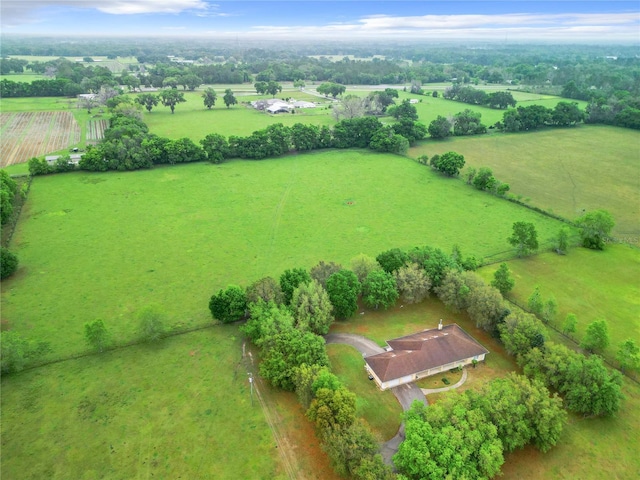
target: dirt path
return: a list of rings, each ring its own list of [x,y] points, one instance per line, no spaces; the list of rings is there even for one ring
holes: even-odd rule
[[[261,392],[266,388],[258,374],[251,351],[243,344],[243,359],[248,371],[252,378],[253,393],[263,412],[266,420],[271,430],[287,477],[292,480],[300,479],[299,472],[301,472],[294,449],[289,440],[280,427],[283,423],[282,419],[276,409],[270,405]]]

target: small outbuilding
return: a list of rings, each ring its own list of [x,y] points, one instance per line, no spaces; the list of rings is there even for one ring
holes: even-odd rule
[[[442,326],[441,322],[438,327],[395,339],[387,341],[387,347],[385,352],[365,357],[365,368],[381,390],[385,390],[418,380],[438,373],[484,360],[488,350],[456,324]]]

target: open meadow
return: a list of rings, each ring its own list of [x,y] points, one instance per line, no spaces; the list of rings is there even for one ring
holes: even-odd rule
[[[279,276],[286,268],[311,267],[320,260],[347,263],[360,252],[374,256],[390,247],[437,246],[448,252],[457,243],[464,253],[480,257],[511,249],[506,241],[514,221],[533,221],[541,241],[554,237],[562,223],[470,187],[454,179],[445,178],[408,158],[353,150],[332,150],[256,162],[235,161],[220,165],[202,164],[163,167],[145,171],[96,173],[79,172],[35,178],[13,240],[12,250],[21,258],[17,275],[3,282],[3,319],[15,329],[51,341],[57,357],[83,350],[83,323],[101,317],[110,325],[116,338],[127,340],[134,334],[133,317],[149,303],[162,304],[174,325],[199,326],[210,319],[207,307],[209,296],[229,283],[246,285],[266,275]]]
[[[271,480],[289,478],[283,470],[270,428],[255,397],[253,405],[247,376],[248,366],[242,359],[242,338],[236,325],[212,328],[165,339],[160,344],[136,346],[55,364],[2,379],[2,477],[8,479],[51,480],[113,478],[209,478],[230,479],[245,478]]]
[[[576,128],[546,129],[538,132],[507,134],[502,133],[471,137],[456,137],[441,141],[427,140],[410,149],[409,155],[414,158],[424,155],[431,156],[453,150],[465,156],[466,165],[477,168],[490,167],[497,179],[509,184],[514,195],[530,200],[531,204],[572,220],[586,212],[597,209],[607,209],[617,221],[613,233],[620,241],[628,243],[634,239],[638,247],[640,234],[640,164],[637,159],[640,148],[640,133],[633,130],[606,126],[582,125]]]
[[[255,109],[250,105],[250,101],[272,98],[271,96],[259,96],[254,93],[244,96],[236,95],[238,104],[227,108],[222,100],[224,89],[214,86],[218,96],[215,106],[210,111],[204,107],[201,92],[185,92],[185,102],[177,105],[173,115],[167,107],[159,105],[149,113],[145,111],[144,120],[152,133],[174,139],[188,137],[197,142],[210,133],[216,133],[224,135],[246,136],[271,124],[281,123],[288,127],[296,123],[333,126],[335,122],[328,107],[330,101],[297,91],[280,92],[278,98],[292,97],[296,100],[315,101],[321,100],[318,107],[313,109],[296,109],[294,114],[269,114]],[[231,87],[235,93],[235,88]]]

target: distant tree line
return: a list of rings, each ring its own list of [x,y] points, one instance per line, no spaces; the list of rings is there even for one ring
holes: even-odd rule
[[[233,136],[225,137],[219,134],[208,134],[198,145],[188,138],[172,140],[149,133],[147,125],[134,115],[116,114],[111,117],[109,126],[102,141],[97,146],[89,146],[78,164],[79,169],[93,171],[122,170],[133,170],[152,167],[157,164],[174,164],[208,160],[216,164],[230,158],[261,159],[284,155],[294,150],[304,151],[328,148],[370,148],[379,152],[406,153],[410,144],[425,136],[426,129],[418,122],[402,117],[398,123],[385,126],[375,117],[369,116],[342,120],[333,127],[308,125],[297,123],[290,127],[278,123],[257,131],[246,137]],[[64,159],[54,166],[49,166],[43,158],[32,158],[29,162],[29,170],[32,175],[37,175],[71,170],[75,167]],[[166,92],[182,93],[170,89]]]

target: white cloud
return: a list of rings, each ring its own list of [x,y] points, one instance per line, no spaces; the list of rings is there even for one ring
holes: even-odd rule
[[[41,20],[39,13],[44,8],[59,8],[94,9],[108,14],[121,15],[152,13],[163,13],[174,14],[187,11],[198,12],[207,12],[218,7],[203,0],[0,0],[0,7],[2,26],[15,26],[26,23],[36,23]]]
[[[257,26],[251,29],[256,35],[285,36],[331,37],[339,34],[354,38],[372,37],[377,38],[435,39],[439,40],[458,39],[480,39],[485,40],[496,39],[529,40],[542,39],[572,41],[584,41],[598,38],[610,41],[640,41],[640,12],[631,13],[587,14],[514,14],[492,15],[444,15],[404,16],[376,15],[364,17],[355,22],[330,24],[319,26]]]
[[[85,7],[93,7],[105,13],[114,14],[129,14],[152,13],[178,13],[189,10],[207,10],[210,5],[202,0],[108,0],[106,1],[83,1],[77,3],[83,3]]]

